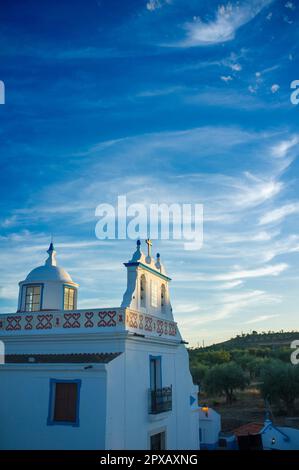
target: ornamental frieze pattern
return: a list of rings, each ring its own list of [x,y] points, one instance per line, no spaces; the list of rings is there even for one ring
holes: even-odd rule
[[[34,331],[41,332],[45,330],[54,330],[61,329],[66,331],[83,330],[100,330],[120,326],[124,328],[127,327],[131,329],[151,334],[175,337],[177,334],[177,327],[175,322],[161,319],[150,315],[144,314],[134,311],[122,309],[99,310],[56,312],[32,312],[0,316],[0,331],[12,332],[32,332]]]
[[[123,323],[124,315],[116,310],[94,310],[96,311],[74,312],[41,313],[33,312],[31,314],[3,315],[0,319],[0,330],[10,332],[18,331],[49,330],[60,328],[67,330],[82,329],[113,327]]]
[[[176,336],[177,334],[177,327],[175,322],[165,320],[161,320],[149,315],[141,314],[137,312],[131,311],[127,311],[126,316],[126,323],[128,327],[134,329],[143,330],[147,332],[153,332],[159,334],[157,335]]]

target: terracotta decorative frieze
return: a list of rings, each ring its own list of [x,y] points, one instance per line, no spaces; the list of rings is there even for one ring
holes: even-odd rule
[[[115,309],[96,309],[69,311],[33,312],[28,312],[4,315],[0,315],[0,333],[12,334],[16,332],[31,333],[40,333],[51,330],[53,333],[58,330],[66,332],[71,331],[104,331],[108,328],[117,328],[117,331],[128,329],[148,335],[168,337],[175,337],[178,333],[177,326],[175,322],[156,317],[151,315],[127,309],[117,308]]]
[[[126,310],[126,325],[128,328],[150,333],[153,333],[159,336],[177,336],[177,326],[175,322],[160,319],[156,317],[149,315],[145,314],[141,314],[135,311]]]
[[[108,309],[102,310],[94,309],[96,310],[82,311],[61,311],[48,313],[38,312],[33,312],[21,314],[0,315],[0,332],[6,332],[25,331],[23,332],[61,329],[68,330],[81,329],[94,329],[96,330],[108,327],[115,327],[119,325],[124,325],[124,309]]]

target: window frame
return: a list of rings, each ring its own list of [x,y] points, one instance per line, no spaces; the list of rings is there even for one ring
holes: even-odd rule
[[[47,425],[62,425],[66,426],[79,427],[80,425],[79,413],[80,409],[80,401],[81,383],[82,383],[81,379],[58,379],[50,378],[50,386],[49,403],[48,412]],[[55,421],[54,418],[55,409],[56,387],[56,383],[72,383],[77,385],[77,389],[76,412],[76,421]]]
[[[73,286],[69,284],[63,284],[62,309],[64,311],[72,310],[76,310],[77,306],[77,289]],[[65,306],[65,290],[68,289],[73,290],[74,294],[74,304],[72,309],[66,309]]]
[[[43,292],[44,284],[40,283],[32,283],[28,284],[24,284],[22,287],[22,307],[21,305],[22,310],[20,311],[23,311],[27,313],[31,313],[40,311],[42,310],[43,300]],[[34,287],[39,287],[40,289],[39,297],[40,297],[39,305],[39,309],[37,310],[28,310],[26,309],[27,301],[26,303],[27,295],[27,289],[30,288],[36,288]]]

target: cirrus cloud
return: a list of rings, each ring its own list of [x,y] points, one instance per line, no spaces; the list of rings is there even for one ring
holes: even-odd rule
[[[238,270],[226,273],[219,274],[210,276],[207,275],[203,276],[198,276],[197,279],[209,281],[229,281],[245,279],[251,278],[255,278],[267,276],[277,276],[287,269],[288,265],[285,263],[280,263],[280,264],[264,266],[256,269],[250,269]]]
[[[250,21],[265,7],[270,4],[272,0],[255,0],[250,2],[241,4],[235,4],[229,3],[219,6],[216,13],[213,21],[205,22],[199,18],[195,18],[193,22],[189,22],[184,25],[187,35],[186,39],[180,45],[186,47],[211,45],[229,41],[234,39],[237,30]]]
[[[271,211],[270,211],[262,216],[259,221],[259,225],[264,225],[272,223],[281,221],[289,215],[299,213],[299,203],[290,203],[278,208]]]

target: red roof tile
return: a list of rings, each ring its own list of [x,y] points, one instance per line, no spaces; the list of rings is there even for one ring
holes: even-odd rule
[[[32,364],[37,363],[99,363],[108,363],[114,359],[122,353],[67,353],[65,354],[11,354],[5,355],[5,363],[28,363]]]
[[[259,434],[262,429],[263,429],[264,425],[263,423],[259,423],[251,422],[253,423],[248,423],[239,427],[232,431],[237,436],[251,435],[255,434]]]

